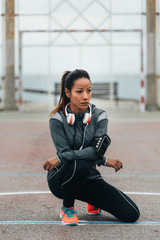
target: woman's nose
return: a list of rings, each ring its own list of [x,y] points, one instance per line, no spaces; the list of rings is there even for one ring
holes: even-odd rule
[[[88,97],[87,93],[85,92],[83,95],[83,99],[87,99]]]

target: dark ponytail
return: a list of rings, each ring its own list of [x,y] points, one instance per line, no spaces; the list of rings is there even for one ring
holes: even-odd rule
[[[66,96],[65,89],[66,87],[70,92],[74,84],[75,80],[79,79],[80,78],[87,78],[90,82],[90,77],[88,73],[84,70],[80,69],[76,69],[75,71],[65,71],[63,75],[62,74],[61,83],[60,99],[56,108],[51,112],[49,116],[56,113],[57,112],[63,110],[63,114],[65,111],[65,107],[70,101],[70,99]]]

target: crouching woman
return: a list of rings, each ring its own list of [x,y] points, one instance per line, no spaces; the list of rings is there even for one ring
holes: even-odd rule
[[[78,219],[74,207],[75,199],[87,202],[87,213],[91,215],[100,215],[103,210],[109,212],[121,221],[130,222],[134,222],[139,218],[140,214],[139,210],[135,203],[125,194],[105,181],[98,170],[96,169],[96,165],[101,166],[113,167],[117,173],[123,166],[121,161],[117,159],[104,157],[104,154],[107,148],[110,143],[110,139],[107,134],[107,130],[108,120],[106,112],[100,109],[96,108],[96,106],[90,103],[91,95],[91,82],[89,74],[85,70],[77,69],[74,71],[67,71],[63,74],[61,82],[61,93],[59,102],[57,108],[53,110],[50,116],[50,130],[54,145],[57,151],[57,155],[47,160],[43,166],[48,172],[47,178],[49,187],[53,195],[63,200],[63,204],[60,212],[60,216],[63,224],[70,225],[78,225]]]

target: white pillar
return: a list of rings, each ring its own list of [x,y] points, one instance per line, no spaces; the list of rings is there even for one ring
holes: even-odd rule
[[[147,90],[146,109],[149,110],[157,110],[158,108],[157,89],[156,67],[156,37],[155,39],[156,31],[156,0],[147,0]]]
[[[16,109],[15,96],[15,80],[14,61],[14,18],[15,14],[14,9],[14,0],[6,0],[5,3],[6,13],[5,16],[5,60],[6,58],[5,67],[5,71],[4,90],[4,110],[14,110]]]

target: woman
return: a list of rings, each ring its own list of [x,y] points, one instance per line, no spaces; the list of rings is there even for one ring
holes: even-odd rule
[[[131,199],[119,190],[105,182],[98,170],[96,169],[96,165],[101,166],[101,165],[114,168],[116,172],[123,167],[122,162],[117,159],[104,157],[104,154],[110,142],[109,138],[106,134],[108,121],[107,116],[105,111],[98,109],[94,105],[90,103],[91,93],[91,82],[89,74],[85,71],[76,69],[75,71],[67,71],[63,74],[61,82],[61,93],[59,102],[57,107],[50,115],[50,129],[52,138],[57,151],[57,156],[49,159],[43,165],[44,169],[48,171],[47,179],[50,190],[55,196],[63,200],[63,205],[60,212],[60,216],[63,224],[70,225],[78,225],[78,219],[74,210],[74,205],[75,199],[87,202],[87,213],[91,215],[101,215],[101,209],[110,213],[122,221],[130,222],[134,222],[138,219],[140,214],[137,206]]]

